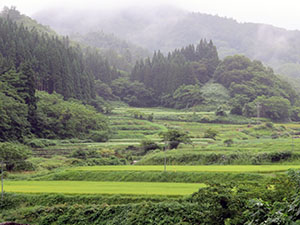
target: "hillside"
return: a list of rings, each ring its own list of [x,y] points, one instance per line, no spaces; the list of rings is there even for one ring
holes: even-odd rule
[[[102,31],[98,32],[90,32],[85,34],[73,33],[70,36],[71,39],[85,45],[98,48],[102,56],[107,59],[110,64],[115,67],[121,70],[125,71],[129,73],[132,69],[136,61],[145,58],[150,55],[149,51],[143,48],[137,46],[128,41],[125,41],[119,38],[112,34],[107,34]]]
[[[62,37],[43,32],[33,20],[28,19],[13,8],[9,12],[16,18],[20,18],[18,23],[10,19],[10,14],[0,18],[0,110],[1,114],[0,123],[0,141],[15,140],[22,141],[33,134],[40,137],[60,138],[87,135],[91,135],[91,128],[104,131],[108,129],[101,114],[97,114],[96,109],[102,112],[106,105],[101,98],[97,96],[97,85],[104,85],[119,76],[118,72],[107,63],[97,51],[88,48],[83,50],[80,46],[71,45],[68,37]],[[89,124],[81,120],[88,114],[90,122],[94,117],[95,121],[85,127],[83,124]],[[37,90],[51,93],[52,97],[36,93]],[[32,21],[32,28],[23,22]],[[96,108],[82,105],[82,103],[92,105]],[[53,97],[53,103],[49,104]]]
[[[190,13],[169,7],[161,7],[144,10],[140,9],[127,9],[123,11],[115,12],[88,11],[82,10],[79,12],[68,12],[59,17],[54,14],[55,10],[48,9],[34,16],[38,21],[49,25],[58,31],[66,34],[74,32],[83,33],[100,30],[106,33],[112,33],[121,39],[128,40],[151,51],[160,50],[165,53],[173,49],[188,45],[192,43],[197,44],[201,38],[212,39],[217,47],[221,58],[229,55],[238,54],[243,54],[252,59],[260,60],[265,63],[275,68],[275,70],[294,78],[296,73],[298,78],[300,71],[300,52],[300,31],[291,31],[265,24],[245,23],[239,23],[233,19],[225,18],[199,13]],[[288,69],[286,64],[293,66],[293,70]]]

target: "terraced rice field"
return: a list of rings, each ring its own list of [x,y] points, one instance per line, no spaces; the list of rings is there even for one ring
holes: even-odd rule
[[[187,195],[197,191],[200,188],[205,186],[204,184],[194,183],[166,183],[134,182],[102,182],[80,181],[5,181],[4,190],[6,192],[36,193],[53,193],[76,194],[120,194],[143,195]]]
[[[181,166],[177,165],[175,166],[171,165],[166,167],[167,171],[190,172],[233,172],[242,173],[240,172],[249,173],[264,173],[281,172],[286,171],[289,169],[299,169],[300,165],[211,165],[189,166]],[[164,171],[164,165],[147,166],[139,165],[127,165],[125,166],[94,166],[80,167],[72,168],[71,170],[102,171]]]

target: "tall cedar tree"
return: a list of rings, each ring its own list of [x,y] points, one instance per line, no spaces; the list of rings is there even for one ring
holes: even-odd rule
[[[201,40],[197,46],[191,45],[188,46],[179,50],[178,49],[170,53],[166,57],[160,52],[155,52],[151,60],[149,58],[137,62],[131,74],[131,80],[136,80],[145,84],[147,88],[153,89],[156,95],[160,96],[173,93],[176,89],[182,85],[187,85],[204,84],[210,79],[211,79],[219,63],[218,54],[216,48],[211,41]]]

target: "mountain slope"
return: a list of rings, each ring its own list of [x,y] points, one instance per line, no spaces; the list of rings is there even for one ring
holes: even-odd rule
[[[87,11],[83,9],[79,12],[70,12],[58,17],[50,9],[35,15],[36,20],[49,25],[56,30],[68,33],[76,31],[84,33],[101,29],[106,33],[114,33],[116,36],[134,43],[150,50],[160,50],[165,53],[173,49],[193,43],[198,43],[200,39],[204,38],[213,40],[218,49],[219,54],[221,58],[229,55],[238,54],[243,54],[252,59],[260,60],[273,67],[278,71],[282,72],[288,75],[293,76],[286,68],[285,64],[294,64],[299,69],[300,59],[300,31],[290,31],[269,25],[249,23],[239,23],[235,20],[221,17],[198,13],[190,13],[167,7],[142,10],[128,9],[122,11],[111,13],[107,12]],[[300,70],[296,69],[296,73],[300,75]]]
[[[129,73],[132,69],[136,61],[140,59],[145,58],[151,54],[148,51],[129,42],[130,41],[125,41],[119,38],[112,34],[107,34],[102,31],[98,32],[91,32],[84,34],[75,33],[77,34],[71,34],[70,37],[73,40],[88,46],[95,47],[99,49],[102,56],[107,59],[110,64],[118,69],[123,70]]]

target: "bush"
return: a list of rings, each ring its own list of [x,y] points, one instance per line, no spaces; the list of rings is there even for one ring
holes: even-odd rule
[[[165,141],[169,142],[169,148],[172,149],[176,149],[180,143],[191,144],[192,142],[188,134],[182,131],[175,129],[169,129],[169,130],[165,132],[162,132],[158,135],[163,139],[163,141],[167,142]]]
[[[97,112],[95,108],[89,105],[83,105],[79,100],[69,99],[68,101],[64,101],[63,96],[56,94],[49,94],[45,92],[37,92],[37,96],[39,100],[37,104],[37,120],[38,126],[35,127],[35,133],[38,137],[43,138],[47,138],[52,139],[57,138],[61,139],[81,137],[85,137],[89,134],[90,130],[97,131],[103,131],[104,133],[109,131],[107,120],[103,115]]]
[[[90,133],[89,138],[95,142],[104,142],[108,141],[110,137],[110,133],[107,131],[91,131],[91,135]]]
[[[159,145],[154,142],[155,141],[145,139],[143,140],[142,140],[140,144],[141,148],[145,153],[151,150],[160,149]]]
[[[215,114],[217,116],[226,116],[227,115],[223,106],[219,106],[216,111]]]
[[[17,171],[33,171],[37,168],[35,166],[32,162],[26,161],[22,161],[24,162],[19,162],[15,165],[14,170]]]
[[[271,134],[271,138],[274,139],[278,139],[279,138],[279,134],[274,132],[274,133]]]
[[[151,122],[153,121],[154,115],[152,112],[151,115],[150,113],[147,117],[147,120]]]
[[[233,141],[232,139],[225,139],[227,140],[223,140],[225,141],[223,142],[225,146],[230,147],[232,146],[234,142]]]
[[[9,171],[15,170],[17,169],[16,165],[22,163],[24,163],[26,159],[30,156],[31,152],[28,148],[27,146],[19,144],[4,142],[5,143],[0,143],[0,161],[5,161],[6,163],[6,170]]]
[[[201,117],[200,122],[203,123],[209,123],[213,120],[212,119],[210,116],[206,115],[205,115]]]
[[[269,122],[265,123],[265,126],[270,129],[273,129],[274,128],[274,124],[272,122]]]
[[[93,149],[88,149],[90,150],[86,149],[87,150],[82,149],[78,149],[74,151],[70,156],[71,157],[80,159],[95,158],[101,158],[102,156],[100,152]]]
[[[33,148],[42,148],[50,146],[55,146],[56,144],[56,142],[52,140],[42,139],[30,139],[32,140],[28,140],[24,143],[27,143],[25,144]]]
[[[204,134],[204,138],[210,138],[216,140],[216,137],[218,133],[219,132],[211,128],[210,128],[206,130]]]

